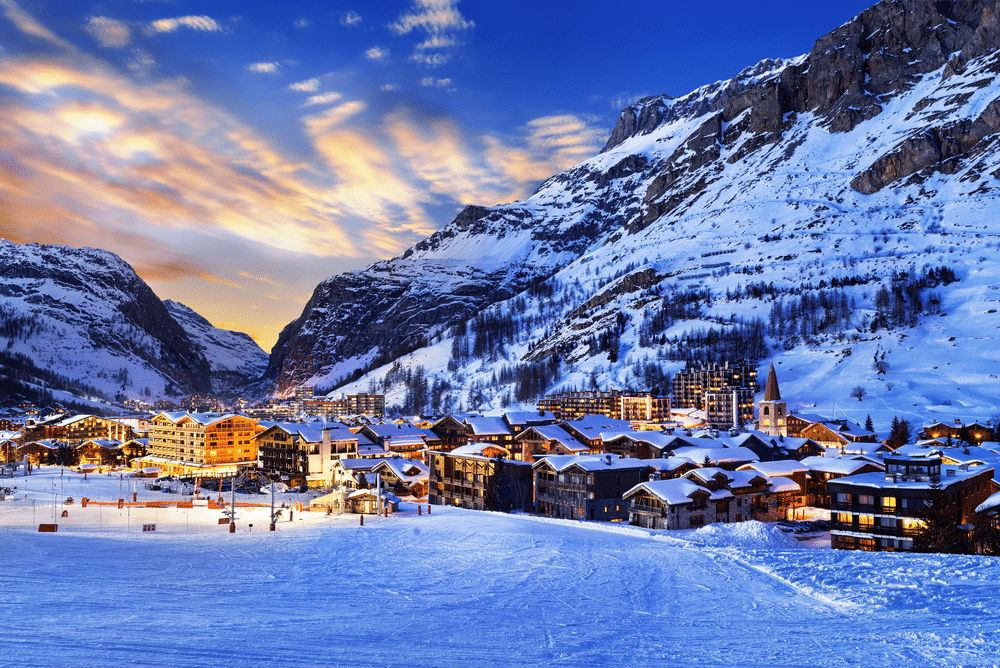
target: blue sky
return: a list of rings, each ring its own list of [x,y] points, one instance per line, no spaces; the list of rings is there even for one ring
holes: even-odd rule
[[[557,2],[418,0],[371,2],[273,3],[161,1],[51,2],[0,0],[0,235],[14,241],[99,246],[121,254],[164,297],[184,302],[220,326],[249,332],[268,350],[283,325],[297,316],[317,281],[394,255],[446,224],[466,204],[493,205],[527,196],[541,180],[598,152],[623,106],[645,95],[682,95],[766,58],[793,57],[808,51],[816,39],[868,6],[868,2],[803,3],[784,0],[701,3],[653,2]]]

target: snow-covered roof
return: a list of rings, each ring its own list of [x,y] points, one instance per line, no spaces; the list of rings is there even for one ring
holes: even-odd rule
[[[437,436],[425,429],[419,428],[408,423],[399,423],[397,424],[388,424],[368,425],[364,428],[369,430],[379,438],[396,438],[404,436],[418,436],[429,437],[437,440]]]
[[[647,465],[656,470],[672,472],[686,465],[692,465],[691,461],[685,458],[679,457],[667,457],[663,458],[645,459],[639,461],[644,461]]]
[[[485,436],[490,436],[511,435],[510,429],[504,421],[502,417],[475,417],[473,418],[467,418],[464,422],[468,427],[472,429],[473,434],[478,437]]]
[[[508,457],[510,454],[509,450],[503,447],[493,443],[473,442],[453,449],[449,454],[456,456],[474,456],[485,457],[484,451],[491,448],[502,450]]]
[[[537,411],[514,411],[504,413],[503,417],[508,424],[512,425],[527,426],[547,424],[555,422],[555,415],[550,411],[545,411],[541,414]]]
[[[418,460],[394,457],[377,460],[375,465],[372,470],[376,471],[380,468],[384,467],[389,469],[393,474],[405,484],[409,485],[421,481],[426,481],[429,477],[429,471],[428,467]]]
[[[561,427],[554,425],[547,425],[545,426],[534,426],[517,436],[518,439],[522,439],[523,435],[532,431],[536,433],[544,439],[556,442],[572,452],[590,451],[590,447],[580,441],[569,432]]]
[[[376,458],[346,458],[335,460],[332,466],[334,469],[339,467],[352,472],[363,471],[369,471],[384,460]]]
[[[976,512],[980,513],[995,509],[1000,507],[1000,492],[997,492],[989,497],[976,508]]]
[[[769,477],[769,492],[774,493],[796,493],[802,491],[800,485],[789,478],[778,476]]]
[[[722,463],[745,462],[743,463],[759,461],[759,457],[751,450],[742,447],[732,448],[706,448],[683,447],[673,450],[674,456],[686,459],[696,464],[701,465],[705,463],[707,458],[708,463],[715,465]]]
[[[123,443],[116,439],[90,439],[81,444],[81,446],[92,443],[106,449],[116,449],[121,447]]]
[[[838,483],[845,482],[852,485],[882,489],[888,488],[897,489],[929,489],[932,483],[925,480],[901,480],[894,481],[886,479],[886,474],[881,472],[868,472],[844,477],[834,481]],[[986,471],[993,471],[993,466],[982,466],[968,467],[967,471],[955,466],[942,466],[940,480],[942,489],[946,490],[958,482]]]
[[[611,418],[601,415],[585,415],[578,419],[569,421],[564,421],[560,424],[577,431],[591,439],[601,438],[601,434],[608,434],[612,437],[624,433],[633,434],[632,426],[629,421]]]
[[[600,455],[550,455],[538,460],[532,467],[537,468],[547,467],[557,472],[563,471],[571,467],[576,466],[586,471],[595,471],[612,469],[621,470],[643,468],[648,466],[645,461],[632,458],[624,458],[609,454]]]
[[[741,466],[736,470],[755,470],[769,477],[792,475],[798,473],[806,473],[809,469],[798,460],[777,460],[765,462],[754,462]]]
[[[154,418],[162,415],[171,422],[176,424],[186,419],[190,420],[202,425],[206,426],[220,422],[233,417],[240,417],[246,419],[253,419],[246,416],[230,413],[201,413],[177,412],[172,412],[161,411]]]
[[[331,442],[346,441],[357,441],[359,445],[364,444],[371,444],[372,442],[366,435],[354,432],[345,426],[327,426]],[[302,427],[302,425],[298,425],[296,432],[302,440],[308,443],[322,443],[324,426],[316,426]]]
[[[708,493],[712,495],[707,489],[685,478],[678,478],[665,480],[652,480],[638,484],[623,494],[623,499],[628,499],[640,491],[644,490],[667,505],[682,505],[691,503],[695,495]]]
[[[847,459],[813,456],[802,459],[800,463],[812,472],[819,472],[835,474],[845,476],[852,475],[864,466],[879,466],[867,460],[855,459]]]
[[[810,423],[826,423],[829,418],[817,414],[803,413],[793,413],[788,415],[789,418],[795,418],[803,420]]]

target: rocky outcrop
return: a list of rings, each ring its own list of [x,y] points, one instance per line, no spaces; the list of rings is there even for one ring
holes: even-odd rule
[[[891,183],[911,175],[927,170],[948,174],[955,173],[961,158],[968,157],[984,138],[1000,133],[1000,102],[994,101],[988,105],[983,113],[973,121],[965,120],[942,126],[930,127],[908,138],[857,176],[850,185],[862,194],[873,194]]]

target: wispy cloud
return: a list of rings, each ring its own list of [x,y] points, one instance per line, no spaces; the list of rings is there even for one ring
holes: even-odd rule
[[[120,48],[128,45],[131,40],[131,30],[126,22],[104,17],[91,17],[83,27],[101,46],[108,48]]]
[[[340,19],[340,24],[348,26],[354,26],[360,24],[362,21],[362,17],[355,11],[351,10],[341,14]]]
[[[327,104],[334,102],[342,98],[342,94],[335,92],[329,92],[308,97],[303,106],[311,106]]]
[[[448,87],[451,83],[451,78],[442,78],[436,79],[433,77],[425,77],[420,80],[420,85],[426,87]]]
[[[300,29],[311,27],[312,21],[308,18],[303,17],[303,18],[296,19],[293,23],[293,27]]]
[[[170,33],[176,31],[179,27],[184,27],[200,31],[213,32],[222,31],[222,27],[213,19],[207,16],[199,16],[191,15],[181,17],[160,19],[150,22],[147,27],[148,31],[154,33]]]
[[[451,60],[450,49],[458,45],[458,41],[453,34],[458,31],[468,30],[474,27],[474,22],[466,19],[457,9],[457,0],[415,0],[410,9],[387,27],[391,32],[400,36],[416,31],[425,33],[427,38],[415,45],[411,60],[429,67],[439,66]]]
[[[400,86],[394,83],[387,83],[389,84],[384,84],[380,86],[380,90],[385,92],[399,90]]]
[[[279,62],[261,62],[247,65],[246,69],[251,72],[260,73],[276,73],[281,66]]]
[[[375,60],[383,60],[389,56],[389,51],[380,47],[375,46],[365,51],[365,55],[368,59]]]
[[[467,29],[473,27],[474,23],[465,19],[457,9],[457,0],[416,0],[408,12],[400,16],[397,21],[389,25],[389,29],[399,35],[407,34],[416,29],[420,29],[430,34],[440,34],[450,31]]]
[[[315,92],[318,88],[320,83],[318,78],[311,78],[306,80],[289,84],[288,88],[295,91],[302,92]]]
[[[60,38],[22,9],[12,0],[0,0],[0,5],[3,9],[6,16],[15,26],[22,33],[42,40],[66,50],[71,51],[76,49],[71,44]]]

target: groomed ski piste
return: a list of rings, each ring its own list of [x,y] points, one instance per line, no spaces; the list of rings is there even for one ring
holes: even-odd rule
[[[988,666],[1000,663],[1000,560],[984,557],[830,551],[757,522],[710,526],[687,532],[652,531],[618,524],[567,521],[448,508],[402,504],[400,513],[385,518],[309,513],[284,514],[275,532],[266,531],[268,508],[240,510],[235,535],[219,524],[221,510],[80,507],[81,497],[112,499],[132,493],[129,481],[43,467],[27,478],[4,479],[0,485],[19,488],[0,505],[0,666],[538,666]],[[138,486],[138,500],[164,500],[168,495]],[[54,515],[58,533],[37,533],[36,523],[52,523]],[[291,507],[310,495],[289,493],[280,499]],[[269,501],[269,496],[238,497],[237,501]],[[141,530],[155,522],[155,533]]]

